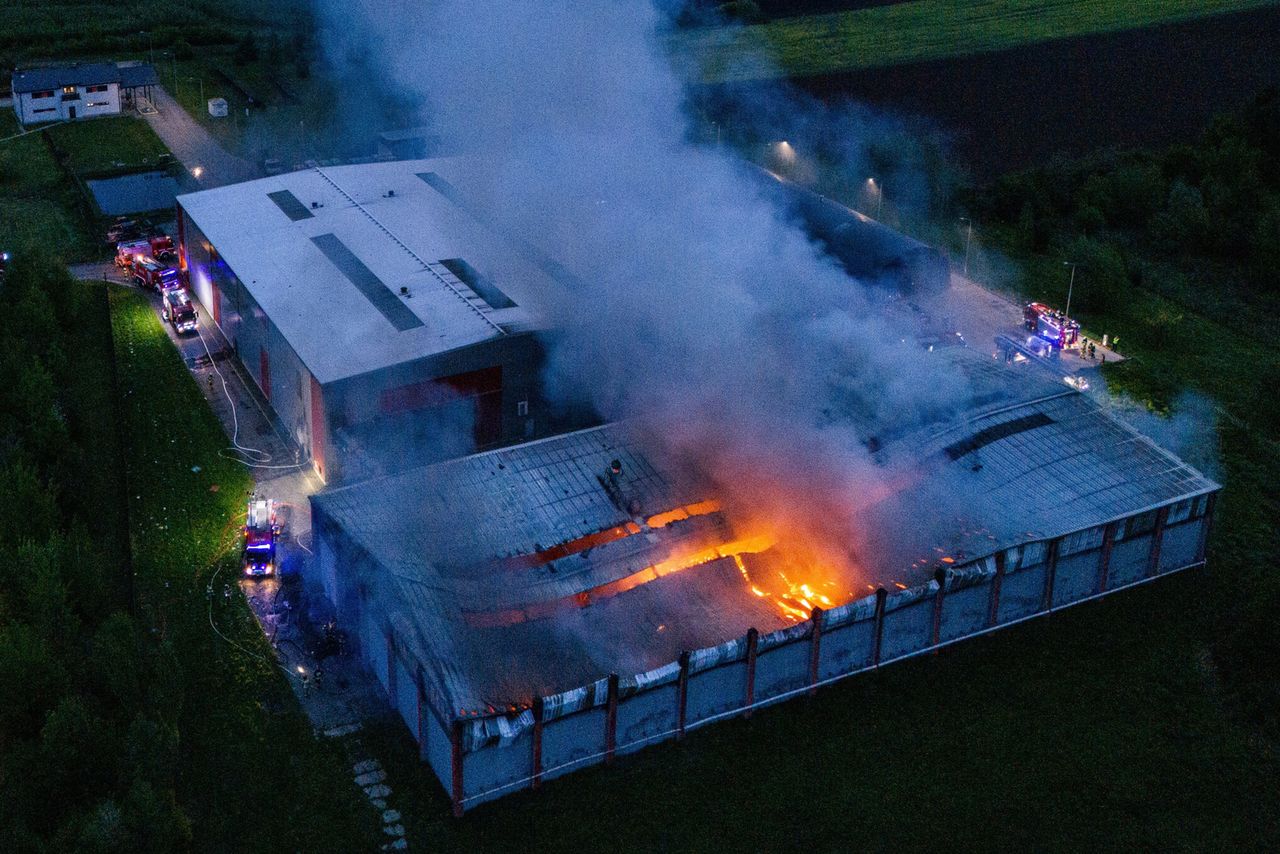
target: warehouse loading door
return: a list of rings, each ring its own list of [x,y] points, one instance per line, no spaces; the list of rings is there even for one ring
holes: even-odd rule
[[[492,367],[385,390],[379,396],[379,409],[385,415],[399,415],[417,412],[427,413],[461,405],[468,406],[473,417],[473,437],[477,449],[495,444],[501,438],[502,406],[502,367]]]

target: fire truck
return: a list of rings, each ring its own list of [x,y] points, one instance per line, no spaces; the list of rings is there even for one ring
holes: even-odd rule
[[[123,271],[132,272],[136,263],[141,259],[150,257],[151,248],[149,239],[138,239],[118,243],[115,261],[115,265]]]
[[[135,261],[133,265],[134,280],[143,288],[148,288],[161,292],[174,288],[180,287],[180,282],[178,269],[162,264],[149,256]]]
[[[172,238],[166,234],[160,233],[150,237],[148,241],[150,248],[150,256],[158,261],[171,266],[177,263],[177,253]]]
[[[280,530],[277,520],[275,500],[254,498],[248,503],[246,523],[244,527],[245,544],[243,554],[243,572],[245,576],[268,576],[274,574],[276,562],[276,543]]]
[[[197,331],[198,317],[196,309],[185,289],[179,286],[162,290],[162,318],[170,322],[176,333],[181,334]]]
[[[1062,313],[1041,303],[1033,302],[1024,306],[1024,326],[1038,337],[1059,348],[1067,348],[1076,344],[1079,338],[1080,325]]]

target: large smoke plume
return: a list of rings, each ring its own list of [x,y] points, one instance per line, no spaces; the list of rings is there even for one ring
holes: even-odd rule
[[[653,446],[709,481],[734,514],[784,534],[803,528],[805,542],[825,552],[843,552],[858,541],[856,508],[881,488],[866,448],[867,440],[924,422],[962,403],[965,383],[936,360],[922,358],[909,332],[883,320],[884,292],[849,277],[770,201],[741,159],[714,145],[691,142],[687,85],[669,59],[664,40],[670,21],[659,7],[647,2],[512,0],[319,0],[331,51],[374,57],[389,82],[412,90],[425,105],[418,123],[432,126],[449,153],[465,154],[484,197],[474,200],[574,272],[585,287],[546,296],[552,340],[546,382],[553,399],[590,405],[605,419],[629,419]]]

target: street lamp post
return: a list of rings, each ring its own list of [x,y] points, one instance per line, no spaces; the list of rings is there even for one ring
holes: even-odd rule
[[[875,219],[880,220],[883,198],[883,186],[874,179],[874,177],[868,177],[867,182],[875,193],[877,202],[876,207],[876,212]]]
[[[967,278],[969,272],[969,262],[970,248],[973,226],[971,219],[967,217],[961,217],[960,221],[967,224],[966,235],[964,265],[964,273]]]
[[[1070,319],[1070,307],[1076,270],[1078,262],[1064,261],[1062,265],[1071,267],[1071,274],[1069,282],[1069,287],[1065,312],[1065,316]]]
[[[153,37],[151,31],[139,31],[139,34],[144,34],[148,36],[149,50],[149,61],[152,66],[154,66],[154,52]]]

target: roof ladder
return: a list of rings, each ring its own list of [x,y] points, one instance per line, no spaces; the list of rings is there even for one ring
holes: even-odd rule
[[[314,171],[328,183],[399,247],[422,266],[424,270],[430,272],[435,278],[487,324],[500,335],[507,335],[506,331],[457,287],[443,275],[436,269],[434,264],[423,259],[319,167],[315,166]]]

